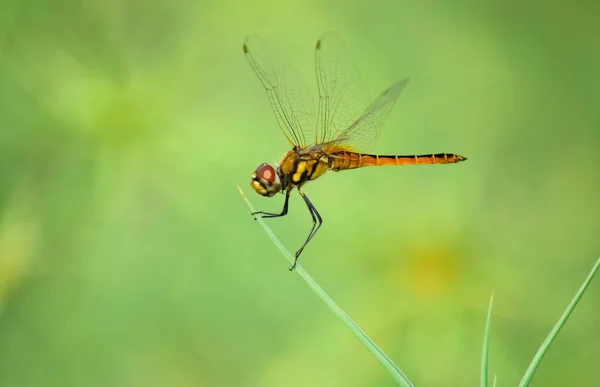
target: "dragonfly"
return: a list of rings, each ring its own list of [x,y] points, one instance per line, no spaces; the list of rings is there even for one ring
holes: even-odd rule
[[[457,163],[468,159],[463,156],[452,153],[441,153],[417,155],[380,155],[372,153],[379,137],[384,122],[409,79],[405,78],[393,84],[372,101],[369,96],[352,55],[343,40],[334,32],[327,32],[320,37],[316,45],[315,64],[318,93],[318,103],[314,104],[310,91],[302,76],[270,42],[258,36],[249,36],[244,43],[242,50],[265,90],[280,129],[292,147],[275,166],[265,163],[260,164],[251,176],[250,184],[257,193],[265,197],[272,197],[279,193],[285,194],[285,199],[281,212],[275,213],[262,211],[252,212],[253,217],[272,218],[282,217],[287,214],[290,195],[295,187],[304,201],[312,218],[312,227],[305,241],[296,253],[290,271],[296,267],[300,255],[322,225],[323,219],[303,189],[305,184],[320,177],[328,171],[341,171],[373,166],[390,166]]]

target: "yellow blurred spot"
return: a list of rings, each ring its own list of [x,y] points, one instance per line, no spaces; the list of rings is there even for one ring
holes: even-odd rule
[[[414,249],[408,254],[406,266],[403,271],[406,278],[406,283],[410,284],[411,290],[416,294],[425,297],[434,297],[449,291],[458,281],[461,263],[459,258],[451,248],[421,248]]]
[[[114,85],[106,91],[95,96],[93,107],[93,124],[92,132],[105,143],[115,145],[129,145],[141,136],[147,136],[154,129],[156,115],[160,109],[152,98],[151,94],[141,88],[125,84],[127,85]]]
[[[17,203],[17,205],[10,206],[5,214],[4,214],[0,224],[0,304],[4,304],[22,281],[31,262],[37,238],[37,225],[22,213],[23,207]]]
[[[40,90],[34,83],[32,92],[39,96],[46,108],[68,123],[64,128],[88,135],[97,140],[100,145],[117,148],[134,146],[168,128],[164,120],[173,114],[173,95],[169,83],[165,83],[159,74],[153,72],[133,71],[120,79],[105,73],[89,68],[69,53],[61,50],[57,52],[52,51],[50,67],[56,69],[50,77],[44,77],[44,88]],[[26,72],[23,77],[27,77]]]

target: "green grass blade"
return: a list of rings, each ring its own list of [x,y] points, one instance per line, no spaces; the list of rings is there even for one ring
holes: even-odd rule
[[[493,383],[493,387],[496,387],[497,376],[498,375],[494,374]]]
[[[484,335],[482,356],[481,373],[481,387],[488,387],[488,368],[489,346],[490,331],[491,323],[491,319],[494,295],[492,291],[490,299],[489,304]]]
[[[525,387],[529,385],[535,373],[545,354],[568,319],[570,315],[583,295],[596,273],[600,267],[600,259],[599,257],[594,266],[567,308],[538,350],[522,379],[518,387]]]
[[[300,264],[296,264],[295,271],[317,295],[350,330],[358,339],[390,374],[394,378],[398,384],[404,387],[413,387],[413,385],[405,375],[379,347],[363,332],[311,277],[303,268]],[[264,229],[271,240],[283,254],[291,265],[294,259],[292,255],[282,244],[261,218],[257,216],[257,220]],[[252,212],[256,211],[239,186],[237,187]]]

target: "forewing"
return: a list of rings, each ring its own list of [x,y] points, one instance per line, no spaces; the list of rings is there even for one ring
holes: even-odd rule
[[[319,94],[319,99],[317,117],[317,131],[315,140],[316,144],[326,144],[338,138],[354,123],[358,120],[370,102],[369,94],[361,79],[356,63],[342,39],[335,33],[327,32],[319,40],[316,47],[316,71]]]
[[[313,143],[315,138],[315,124],[314,103],[310,95],[309,89],[304,79],[270,42],[258,36],[249,36],[244,43],[244,52],[251,66],[260,80],[266,91],[279,126],[291,144],[303,147]]]

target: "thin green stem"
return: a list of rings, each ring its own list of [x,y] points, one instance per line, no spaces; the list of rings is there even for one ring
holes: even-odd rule
[[[596,273],[600,267],[600,257],[598,259],[585,280],[567,308],[549,334],[538,350],[531,363],[525,373],[518,387],[524,387],[529,386],[530,383],[545,354],[557,336],[562,327],[563,327],[591,282]]]
[[[489,303],[488,310],[484,335],[482,355],[481,374],[481,382],[480,380],[481,387],[488,387],[488,369],[489,347],[490,331],[491,323],[491,319],[494,295],[492,291]]]
[[[300,264],[296,264],[295,272],[300,276],[317,295],[332,311],[350,330],[358,339],[390,374],[398,384],[404,387],[414,387],[410,381],[404,374],[392,361],[346,314],[327,294],[303,268]],[[257,217],[256,219],[266,232],[271,240],[290,264],[294,262],[294,257],[282,244],[261,218]],[[252,213],[256,211],[239,186],[238,187],[240,193],[246,202]]]

